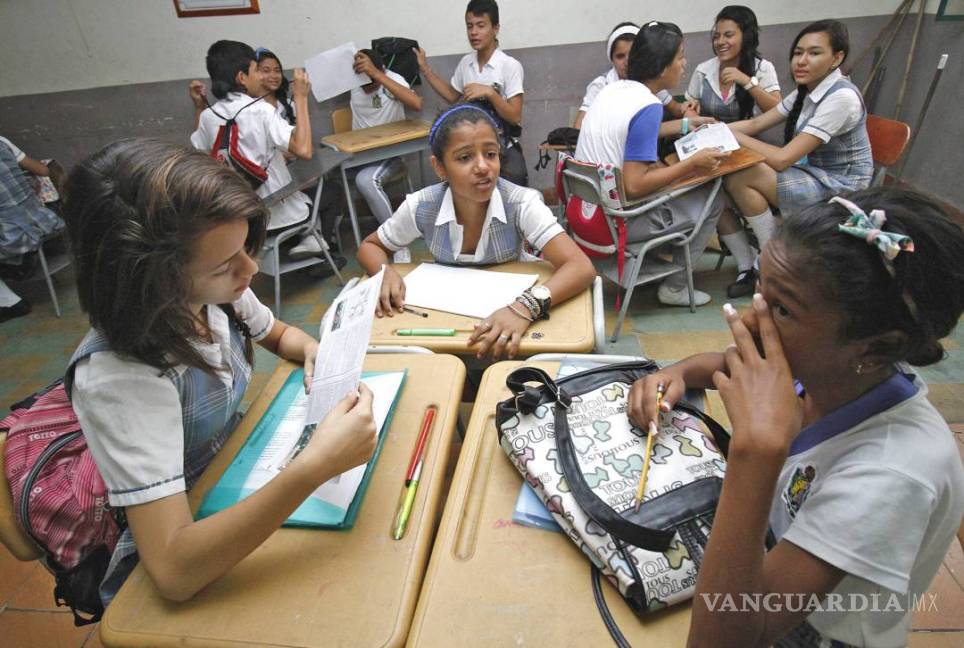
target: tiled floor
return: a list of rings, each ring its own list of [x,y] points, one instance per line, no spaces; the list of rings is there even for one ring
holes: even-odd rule
[[[42,282],[15,284],[16,290],[33,301],[35,309],[31,315],[0,325],[0,402],[4,407],[48,382],[63,371],[64,364],[86,330],[86,320],[81,313],[71,283],[70,270],[55,279],[64,312],[63,318],[56,318]],[[723,289],[735,273],[729,261],[719,273],[710,271],[716,255],[707,255],[696,284],[713,295],[715,302],[691,315],[686,309],[671,309],[658,306],[654,289],[641,289],[634,297],[620,341],[607,344],[607,353],[645,355],[660,361],[674,360],[699,351],[718,350],[730,342],[719,309],[723,302]],[[95,627],[74,628],[70,613],[55,607],[52,598],[52,578],[36,563],[20,563],[0,548],[0,645],[21,648],[92,647],[101,645]],[[945,648],[964,646],[964,554],[955,542],[930,590],[936,595],[936,609],[918,612],[909,645],[915,648]],[[932,401],[953,426],[964,458],[964,327],[960,327],[948,344],[948,358],[938,367],[920,371],[930,385]],[[322,314],[339,289],[332,278],[321,280],[299,272],[283,276],[283,320],[315,332]],[[247,403],[259,391],[275,367],[274,356],[259,349]],[[253,287],[268,304],[272,298],[270,278],[258,277]],[[718,399],[710,398],[711,414],[725,421],[725,414]],[[345,270],[350,277],[360,273],[353,260]],[[611,332],[614,316],[607,315],[607,332]],[[613,294],[607,289],[607,304],[613,305]],[[749,302],[737,300],[738,307]]]

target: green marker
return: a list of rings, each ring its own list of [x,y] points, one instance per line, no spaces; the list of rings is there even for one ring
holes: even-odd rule
[[[417,466],[412,478],[405,490],[405,493],[396,516],[393,533],[393,540],[399,540],[404,536],[412,509],[419,482],[422,466],[421,460]]]
[[[474,331],[470,329],[442,328],[409,328],[405,329],[395,329],[395,335],[402,336],[433,336],[450,337],[454,336],[458,333],[471,333]]]

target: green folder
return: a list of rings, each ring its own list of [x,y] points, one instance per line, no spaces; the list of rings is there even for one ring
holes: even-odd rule
[[[292,372],[273,400],[247,440],[217,483],[206,495],[198,512],[198,519],[203,518],[234,505],[257,490],[244,486],[252,469],[273,437],[278,427],[297,396],[303,391],[303,370],[299,368]],[[372,458],[367,464],[364,475],[348,508],[344,509],[334,504],[309,496],[289,517],[281,526],[314,527],[337,529],[348,529],[354,525],[372,474],[384,443],[407,373],[405,370],[397,372],[363,372],[362,379],[388,374],[402,374],[383,425],[379,431],[377,444]]]

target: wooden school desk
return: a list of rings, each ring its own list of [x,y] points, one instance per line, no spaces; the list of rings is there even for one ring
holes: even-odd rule
[[[589,561],[568,537],[561,533],[523,526],[512,522],[516,499],[523,479],[499,445],[494,419],[496,403],[511,396],[504,382],[510,372],[525,363],[515,361],[493,364],[484,374],[465,437],[408,640],[409,647],[488,646],[609,646],[614,645],[598,612],[591,589]],[[684,647],[690,620],[690,604],[680,604],[642,618],[636,617],[604,578],[603,590],[616,622],[632,646]],[[559,362],[531,363],[554,375]]]
[[[593,349],[595,342],[592,293],[589,289],[559,305],[553,304],[550,310],[550,319],[532,323],[520,343],[519,354],[525,356],[549,352],[580,353],[589,352]],[[369,344],[376,346],[422,346],[438,353],[475,354],[477,347],[467,347],[468,333],[458,333],[453,337],[413,336],[399,336],[394,334],[395,329],[412,328],[443,328],[472,329],[480,320],[466,316],[414,307],[418,310],[428,312],[430,317],[425,318],[407,312],[395,313],[393,317],[375,318]],[[553,272],[553,267],[545,262],[512,262],[484,268],[491,271],[538,274],[540,283],[544,282]],[[403,278],[419,264],[392,264]]]
[[[100,625],[101,638],[106,646],[275,646],[298,647],[346,645],[357,646],[400,646],[405,642],[430,553],[443,492],[443,485],[465,372],[463,363],[453,356],[404,354],[367,356],[364,370],[384,371],[408,368],[408,375],[355,526],[347,531],[282,528],[267,539],[263,545],[186,603],[171,603],[160,598],[142,566],[138,566],[110,605]],[[283,361],[225,446],[188,496],[194,511],[238,451],[295,365]],[[399,542],[389,537],[406,471],[427,405],[439,407],[425,454],[424,469],[406,534]]]
[[[419,153],[418,171],[421,185],[422,151],[429,149],[428,136],[432,124],[419,120],[409,119],[326,136],[322,140],[323,145],[341,152],[351,154],[351,158],[341,163],[341,175],[356,245],[360,247],[361,237],[346,171],[350,168],[363,166],[387,159],[413,153]]]

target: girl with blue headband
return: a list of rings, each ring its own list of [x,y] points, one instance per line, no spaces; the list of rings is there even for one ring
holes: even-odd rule
[[[720,501],[696,586],[689,646],[905,646],[915,604],[928,588],[958,530],[964,511],[964,474],[956,441],[942,415],[927,399],[927,386],[910,366],[934,365],[946,357],[941,340],[952,334],[964,310],[964,231],[930,199],[909,191],[880,188],[825,200],[784,219],[760,254],[760,275],[751,309],[741,316],[728,304],[723,312],[735,342],[725,352],[694,355],[635,383],[630,394],[630,418],[642,428],[656,416],[657,385],[665,385],[664,411],[678,401],[688,387],[718,389],[733,427]],[[768,527],[777,541],[771,550],[763,551]]]
[[[477,355],[514,356],[522,336],[533,321],[548,317],[550,305],[561,303],[589,287],[596,274],[590,261],[560,226],[549,208],[544,204],[540,192],[516,185],[499,177],[501,153],[497,126],[488,112],[473,104],[458,104],[440,115],[430,130],[431,163],[441,182],[409,195],[392,216],[362,242],[356,258],[370,276],[386,266],[380,303],[375,314],[380,317],[402,311],[405,301],[405,282],[389,264],[389,256],[422,237],[436,262],[463,265],[488,265],[535,258],[525,252],[526,247],[540,254],[556,268],[544,285],[534,287],[485,319],[477,327],[469,342],[478,345]]]

